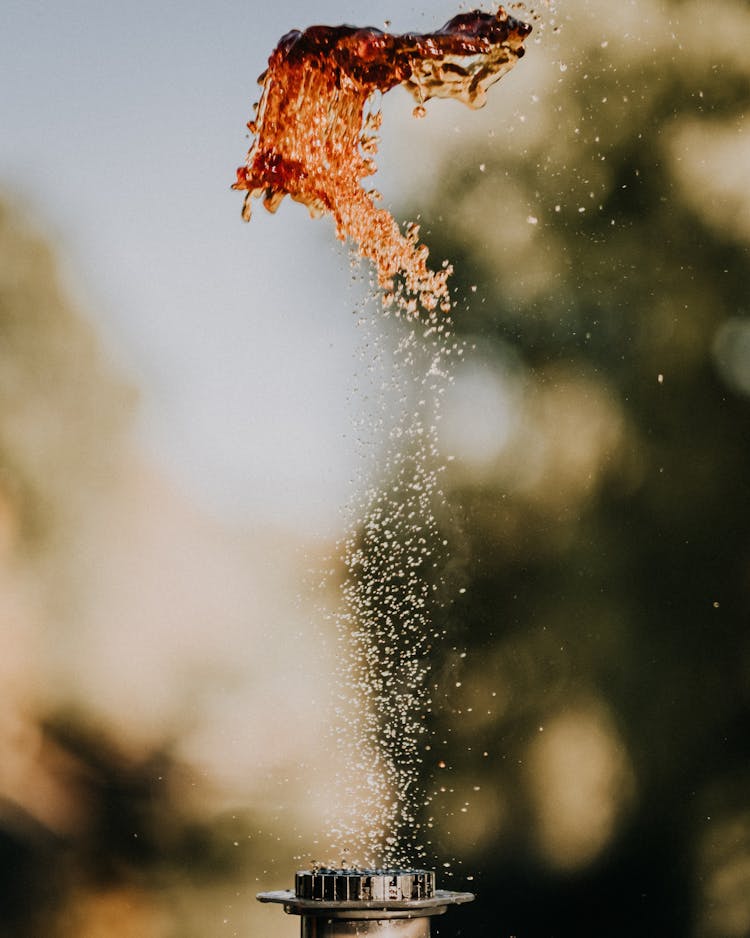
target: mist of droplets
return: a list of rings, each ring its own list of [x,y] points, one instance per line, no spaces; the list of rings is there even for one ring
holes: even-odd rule
[[[431,704],[430,649],[444,637],[432,619],[446,547],[438,526],[436,507],[444,497],[441,487],[442,464],[437,442],[441,399],[451,379],[451,362],[461,349],[452,336],[450,316],[436,310],[419,316],[384,312],[370,302],[356,311],[363,338],[360,360],[373,391],[356,428],[363,455],[362,474],[371,479],[351,511],[348,532],[338,546],[343,569],[339,607],[334,617],[337,636],[338,698],[331,726],[337,771],[328,827],[331,857],[336,864],[375,867],[412,867],[429,851],[423,836],[421,816],[426,796],[420,784]]]
[[[544,41],[548,32],[555,34],[559,33],[562,27],[562,19],[558,7],[557,0],[539,0],[535,3],[531,3],[526,0],[518,0],[509,5],[509,9],[516,15],[533,26],[532,41],[536,45]]]

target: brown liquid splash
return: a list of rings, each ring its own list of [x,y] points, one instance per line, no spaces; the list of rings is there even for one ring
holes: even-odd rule
[[[250,220],[252,197],[260,197],[268,210],[274,213],[286,194],[307,206],[312,216],[331,213],[339,239],[351,238],[361,254],[374,263],[386,307],[395,302],[399,311],[415,313],[420,303],[425,310],[451,310],[447,281],[452,269],[446,264],[437,273],[427,268],[428,249],[418,241],[419,226],[409,224],[404,235],[388,210],[376,207],[377,192],[364,190],[360,182],[374,173],[381,114],[373,104],[373,95],[403,84],[416,99],[415,116],[424,115],[424,103],[432,97],[455,98],[475,109],[485,105],[487,88],[507,73],[524,53],[523,42],[532,28],[499,8],[495,14],[474,11],[457,15],[435,33],[392,35],[373,28],[312,26],[303,32],[294,29],[283,37],[270,57],[268,70],[258,80],[264,86],[254,119],[247,125],[255,137],[244,166],[239,168],[233,188],[246,191],[242,218]]]

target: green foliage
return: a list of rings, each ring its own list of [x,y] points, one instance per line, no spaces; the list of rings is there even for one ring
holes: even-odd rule
[[[444,669],[444,705],[435,718],[436,752],[451,765],[438,779],[436,854],[458,854],[486,899],[460,923],[469,931],[523,935],[745,935],[750,927],[746,877],[748,840],[728,839],[720,860],[704,846],[721,840],[721,824],[745,829],[750,810],[749,720],[750,508],[750,399],[740,376],[750,374],[750,356],[721,340],[729,323],[747,335],[747,284],[750,280],[750,213],[740,158],[750,167],[750,150],[741,134],[750,98],[750,59],[739,51],[750,37],[747,6],[726,2],[707,11],[687,2],[662,5],[637,17],[635,7],[570,4],[558,51],[565,72],[543,60],[552,50],[532,47],[518,71],[516,114],[492,140],[463,139],[447,161],[428,212],[418,199],[432,256],[452,258],[457,298],[455,328],[483,363],[520,389],[514,433],[478,467],[458,452],[445,487],[462,523],[465,593],[446,613],[465,660],[451,652]],[[565,854],[565,804],[555,813],[555,748],[538,740],[565,717],[598,726],[625,760],[607,776],[610,827],[588,854],[572,836]],[[476,787],[482,824],[458,813]],[[746,884],[732,892],[717,884],[732,874]],[[596,796],[581,783],[580,796],[595,805]],[[531,774],[546,771],[538,792]]]

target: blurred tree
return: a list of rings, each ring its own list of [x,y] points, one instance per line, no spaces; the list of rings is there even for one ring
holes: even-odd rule
[[[248,812],[216,813],[201,803],[210,785],[199,785],[174,752],[178,745],[153,712],[153,741],[122,740],[89,697],[67,705],[65,691],[49,687],[50,661],[61,651],[70,655],[69,667],[76,680],[101,662],[72,640],[82,592],[80,569],[88,560],[81,548],[87,524],[100,505],[123,497],[112,483],[127,465],[128,427],[133,410],[134,392],[113,370],[89,323],[62,290],[55,252],[19,211],[0,199],[0,938],[96,938],[102,934],[159,938],[205,934],[210,922],[246,919],[252,896],[248,894],[231,910],[256,862],[268,863],[268,846]],[[96,582],[101,565],[93,564],[85,588]],[[109,538],[96,541],[103,552],[113,549]],[[161,525],[167,516],[163,502],[159,504]]]
[[[487,442],[480,453],[456,453],[444,482],[449,500],[462,517],[454,561],[467,592],[441,613],[454,639],[445,660],[426,781],[434,800],[435,854],[472,876],[481,901],[440,923],[437,931],[520,936],[654,935],[726,938],[750,935],[750,735],[750,343],[747,290],[750,279],[750,215],[746,181],[750,147],[742,129],[750,100],[750,15],[746,4],[727,0],[706,9],[691,1],[644,5],[567,3],[557,65],[533,46],[521,67],[502,138],[462,140],[447,161],[428,210],[419,193],[423,228],[433,256],[452,258],[456,296],[455,330],[469,348],[446,403],[446,447],[459,446],[474,432]]]
[[[88,322],[77,311],[61,289],[57,261],[49,245],[34,230],[17,209],[0,200],[0,497],[13,506],[19,537],[18,546],[38,546],[38,538],[53,536],[56,527],[76,520],[75,493],[98,488],[116,463],[122,431],[133,411],[134,391],[115,375]]]

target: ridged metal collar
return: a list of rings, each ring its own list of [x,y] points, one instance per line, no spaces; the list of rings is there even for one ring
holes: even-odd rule
[[[311,871],[298,871],[295,877],[295,894],[296,898],[329,901],[407,901],[433,898],[435,891],[435,875],[433,871],[417,870],[348,870],[320,869]]]
[[[305,916],[322,914],[334,918],[386,917],[417,917],[443,914],[449,905],[473,901],[473,894],[436,890],[435,872],[422,870],[371,870],[315,869],[296,873],[294,891],[288,890],[260,893],[257,897],[259,901],[283,904],[285,912]]]

